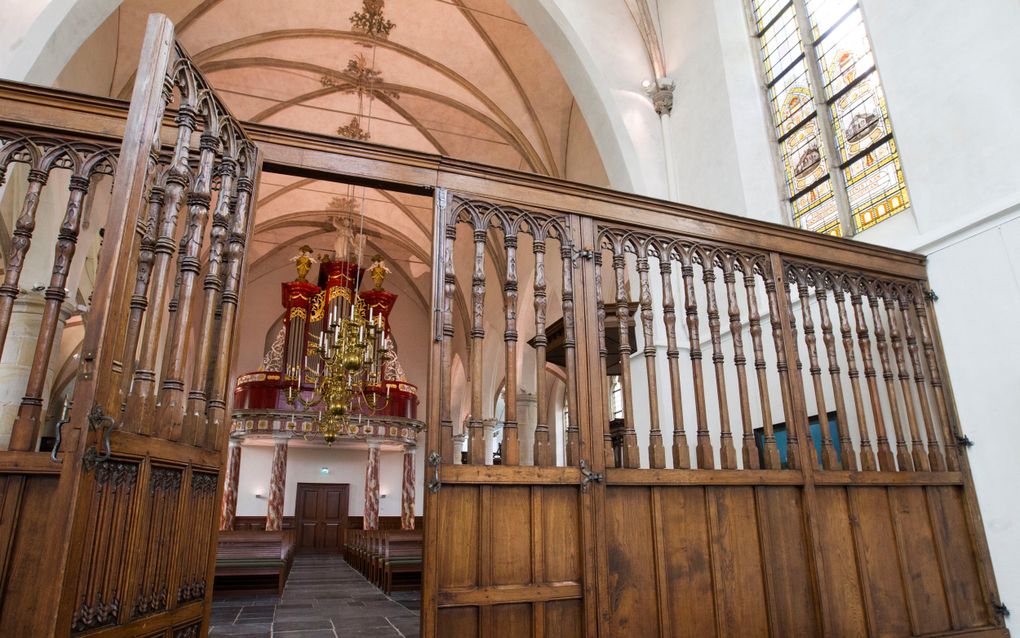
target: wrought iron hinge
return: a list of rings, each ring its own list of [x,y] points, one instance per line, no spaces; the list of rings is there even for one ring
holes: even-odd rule
[[[55,439],[53,448],[50,456],[51,460],[57,463],[62,463],[62,459],[57,458],[57,454],[59,453],[62,441],[62,429],[70,420],[69,413],[70,415],[71,402],[65,402],[64,414],[55,426]]]
[[[1006,618],[1010,617],[1010,611],[1003,603],[999,602],[993,602],[992,605],[994,611],[996,615]]]
[[[582,458],[579,463],[579,468],[582,476],[581,485],[582,491],[586,491],[590,482],[597,482],[601,483],[604,479],[603,474],[593,472],[588,469],[586,461]]]
[[[582,250],[574,250],[571,258],[573,266],[577,266],[577,260],[580,259],[590,260],[594,258],[594,252],[590,249],[584,249]]]
[[[968,436],[964,435],[957,435],[957,444],[963,447],[968,448],[973,447],[974,443]]]
[[[89,414],[88,419],[89,430],[99,432],[101,443],[94,448],[90,447],[86,452],[83,460],[86,471],[91,470],[95,465],[106,462],[110,459],[111,453],[110,437],[117,424],[114,418],[107,415],[99,405],[94,405]],[[98,451],[101,444],[102,452]]]
[[[439,470],[442,458],[438,452],[432,452],[427,459],[429,464],[433,466],[433,478],[430,479],[427,486],[430,492],[437,493],[441,489],[442,485],[439,475]]]
[[[930,289],[926,291],[925,295],[931,302],[936,302],[940,299],[933,289]]]

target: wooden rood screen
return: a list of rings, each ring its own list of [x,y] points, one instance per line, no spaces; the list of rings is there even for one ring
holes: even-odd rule
[[[433,156],[266,127],[247,127],[258,151],[177,46],[166,18],[152,18],[129,114],[116,102],[0,82],[0,173],[23,188],[0,293],[0,345],[33,363],[8,450],[0,453],[0,636],[131,636],[187,638],[201,634],[208,610],[234,332],[261,153],[280,173],[341,178],[420,193],[434,188],[433,335],[429,378],[422,634],[429,637],[1006,636],[999,601],[926,283],[924,258],[685,206]],[[54,453],[37,452],[46,399],[46,371],[85,214],[111,173],[115,178],[70,414]],[[36,251],[53,251],[35,334],[12,320],[29,293],[23,265]],[[67,183],[56,221],[39,204]],[[41,242],[47,223],[56,240]]]
[[[0,452],[0,636],[134,636],[186,638],[199,636],[208,610],[226,433],[226,404],[246,241],[250,231],[252,194],[259,170],[258,152],[174,40],[171,23],[156,15],[150,22],[123,140],[96,133],[0,125],[0,173],[17,175],[12,165],[28,165],[26,194],[16,220],[10,256],[0,291],[0,347],[12,344],[12,308],[27,295],[21,270],[29,251],[55,251],[27,388],[7,452]],[[36,452],[41,432],[44,382],[58,327],[57,318],[82,225],[83,202],[102,191],[101,175],[115,174],[109,210],[92,210],[106,230],[90,304],[70,419],[58,424],[54,453]],[[70,173],[66,202],[55,245],[39,245],[36,228],[52,225],[39,207],[48,180]]]
[[[436,193],[435,317],[426,560],[423,636],[880,636],[1005,635],[983,533],[946,375],[922,258],[698,211],[661,211],[650,205],[597,202],[595,215],[569,206],[584,200],[552,189],[486,184],[440,173],[439,184],[468,182],[486,195],[441,189]],[[562,413],[549,402],[553,375],[564,384]],[[488,443],[485,417],[502,417],[502,435]],[[501,379],[506,389],[502,416],[488,404]]]

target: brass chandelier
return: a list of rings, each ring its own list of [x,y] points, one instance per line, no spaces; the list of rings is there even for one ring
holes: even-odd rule
[[[376,313],[354,290],[348,289],[350,296],[350,313],[330,324],[319,334],[318,343],[309,344],[308,353],[318,358],[317,369],[312,369],[303,364],[304,373],[314,384],[311,396],[306,399],[301,395],[302,380],[295,386],[289,387],[287,397],[290,404],[308,410],[317,410],[315,425],[327,444],[331,445],[341,435],[355,435],[358,426],[351,424],[351,415],[377,412],[385,407],[389,393],[381,397],[375,392],[366,392],[366,388],[382,386],[384,358],[389,349],[389,342],[382,313]],[[375,268],[383,267],[378,262]]]

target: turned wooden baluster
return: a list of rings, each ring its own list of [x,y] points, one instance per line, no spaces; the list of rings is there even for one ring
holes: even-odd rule
[[[48,170],[40,170],[34,167],[28,171],[28,187],[11,239],[10,256],[6,264],[3,283],[0,287],[0,353],[3,352],[11,320],[15,300],[19,293],[19,283],[26,256],[31,244],[32,235],[36,226],[36,215],[41,191],[48,179]],[[34,447],[34,440],[30,446]],[[12,450],[18,449],[11,446]]]
[[[548,342],[546,332],[547,286],[545,271],[545,240],[537,236],[533,239],[533,252],[535,259],[534,287],[535,331],[534,341],[536,356],[536,377],[537,421],[534,445],[534,462],[536,466],[553,466],[555,461],[554,452],[550,437],[550,431],[547,421],[547,383],[546,360]]]
[[[897,373],[905,409],[910,440],[909,448],[914,469],[918,471],[929,471],[930,467],[925,451],[921,442],[921,436],[916,416],[914,399],[910,388],[910,375],[906,365],[902,337],[899,330],[894,299],[895,291],[889,286],[883,286],[882,293],[883,303],[888,321],[890,342],[893,348]]]
[[[700,346],[699,319],[695,288],[693,277],[694,269],[691,261],[692,255],[688,252],[683,255],[681,274],[684,285],[685,311],[689,342],[689,354],[692,366],[692,375],[695,394],[695,404],[697,425],[696,444],[696,459],[698,469],[715,469],[714,455],[707,420],[707,412],[702,364],[702,354]]]
[[[505,331],[504,335],[505,349],[505,385],[506,389],[502,452],[502,463],[506,465],[520,465],[520,457],[517,412],[517,314],[518,292],[517,259],[516,260],[517,241],[516,228],[508,221],[505,225],[504,245],[506,252],[506,278],[504,284]]]
[[[656,349],[653,330],[654,312],[648,272],[647,244],[641,244],[637,259],[637,269],[639,277],[641,318],[648,391],[650,424],[648,454],[650,468],[665,468],[665,452],[659,420],[659,409],[656,375]]]
[[[767,367],[762,339],[761,317],[758,307],[754,267],[748,264],[744,272],[744,283],[748,309],[748,322],[754,355],[755,368],[764,435],[763,447],[764,469],[781,469],[781,461],[775,438],[771,405],[767,377]],[[778,326],[778,321],[772,323]]]
[[[606,310],[603,298],[603,290],[602,271],[603,257],[601,249],[594,251],[594,259],[595,271],[594,282],[596,302],[596,314],[598,329],[598,342],[600,361],[600,385],[605,407],[605,418],[602,425],[603,431],[603,451],[606,467],[615,467],[616,464],[611,432],[609,423],[613,416],[608,384],[606,330],[605,324]]]
[[[573,273],[573,247],[565,236],[561,240],[562,286],[562,313],[564,328],[564,342],[566,377],[565,399],[568,407],[568,422],[566,426],[566,464],[570,466],[578,466],[581,456],[578,421],[579,408],[576,404],[577,390],[577,376],[575,352],[576,348]]]
[[[779,374],[784,411],[787,439],[787,464],[790,469],[802,469],[800,454],[798,430],[800,425],[794,422],[800,416],[794,405],[793,382],[803,383],[802,365],[799,356],[799,351],[796,346],[797,340],[797,330],[792,308],[792,301],[787,285],[782,290],[782,296],[786,303],[789,321],[790,339],[793,344],[795,374],[791,372],[785,350],[785,338],[783,333],[779,303],[783,302],[780,298],[781,290],[776,284],[775,276],[769,276],[765,282],[770,311],[770,321],[772,328],[773,340],[777,356],[777,370]],[[816,462],[809,458],[802,463],[811,463]],[[774,271],[775,265],[770,269]]]
[[[840,442],[840,459],[843,469],[854,471],[858,469],[857,458],[849,432],[844,393],[842,380],[832,324],[827,301],[828,297],[828,290],[832,285],[831,278],[824,272],[816,270],[812,272],[815,285],[815,293],[819,310],[819,318],[827,360],[837,417],[837,430]]]
[[[615,275],[616,293],[616,311],[619,328],[620,372],[624,408],[623,467],[630,468],[640,468],[640,457],[634,424],[634,413],[632,399],[632,383],[630,365],[631,345],[629,339],[629,297],[626,287],[625,257],[621,239],[614,244],[613,266]]]
[[[833,288],[844,352],[847,360],[848,371],[857,419],[860,442],[860,468],[865,471],[873,471],[877,469],[875,454],[871,444],[869,431],[867,423],[867,415],[863,400],[862,390],[860,386],[860,374],[856,364],[853,336],[845,304],[845,291],[843,277],[833,279]]]
[[[739,258],[735,255],[728,255],[723,259],[724,281],[726,287],[727,305],[730,332],[734,351],[734,362],[736,369],[743,433],[742,444],[743,469],[760,469],[759,456],[752,423],[743,339],[743,329],[736,289],[735,261]]]
[[[676,321],[675,302],[673,294],[672,267],[671,262],[672,256],[669,251],[663,249],[660,254],[660,269],[663,293],[663,320],[665,327],[667,343],[667,357],[669,365],[672,413],[673,415],[673,429],[672,452],[674,469],[690,469],[690,451],[685,430],[681,391],[681,381],[679,363],[679,351],[676,334]]]
[[[815,397],[816,410],[821,439],[821,453],[822,468],[829,470],[839,469],[839,460],[836,455],[829,430],[828,417],[821,377],[821,371],[817,351],[817,343],[811,309],[808,283],[806,270],[800,268],[790,267],[788,271],[790,279],[795,279],[801,305],[801,310],[804,339],[808,354],[810,375]],[[791,310],[791,319],[793,315]]]
[[[43,391],[58,326],[60,307],[66,297],[65,288],[71,264],[75,251],[82,218],[82,204],[90,184],[88,173],[73,175],[70,179],[70,193],[63,220],[57,237],[50,283],[44,294],[45,301],[39,334],[25,391],[13,429],[9,450],[33,450],[40,430],[43,402]]]
[[[134,373],[139,337],[143,324],[143,318],[148,306],[148,290],[155,254],[155,247],[159,214],[165,200],[165,191],[162,182],[163,175],[155,178],[149,191],[146,215],[138,220],[141,234],[138,263],[134,288],[130,301],[123,356],[123,368],[120,381],[121,411],[126,408],[125,398],[130,391]],[[138,423],[123,423],[123,430],[134,431]]]
[[[234,212],[232,216],[226,258],[227,265],[221,297],[219,328],[217,332],[213,375],[208,399],[204,447],[219,450],[227,438],[226,409],[228,378],[232,361],[230,355],[236,327],[236,317],[247,233],[250,227],[254,208],[252,200],[257,163],[257,149],[246,142],[240,157],[240,176],[236,184],[236,198],[233,203]]]
[[[932,336],[935,327],[929,321],[926,304],[926,295],[920,290],[914,297],[915,312],[917,316],[922,346],[924,351],[929,373],[930,382],[936,397],[936,403],[939,414],[945,448],[945,458],[947,471],[959,471],[961,467],[957,443],[957,435],[952,423],[950,408],[946,395],[939,363]]]
[[[884,324],[879,307],[879,299],[880,295],[877,282],[869,282],[867,292],[875,329],[875,338],[879,353],[887,395],[889,399],[889,408],[892,416],[893,432],[897,439],[896,444],[896,459],[900,471],[912,471],[913,467],[908,450],[900,416],[899,403],[895,387],[894,376],[888,352],[888,346]]]
[[[919,351],[917,337],[912,325],[912,319],[909,311],[910,305],[908,296],[914,292],[905,288],[898,289],[897,303],[904,328],[904,334],[913,370],[914,380],[920,405],[927,438],[928,466],[932,471],[944,471],[946,466],[938,441],[929,400],[929,395]]]
[[[203,284],[204,293],[203,312],[200,322],[198,347],[192,374],[191,387],[189,391],[184,428],[198,432],[205,424],[205,413],[207,398],[207,378],[212,355],[217,323],[216,315],[220,306],[223,283],[225,250],[229,231],[230,207],[237,170],[237,161],[233,156],[227,156],[222,159],[218,168],[220,187],[211,225],[208,269]],[[195,437],[200,440],[204,435],[204,431]]]
[[[143,433],[150,433],[155,420],[153,412],[156,396],[156,361],[159,349],[159,337],[168,308],[167,298],[170,281],[170,266],[176,246],[175,239],[182,196],[190,183],[189,144],[196,122],[194,106],[182,103],[177,114],[178,135],[169,171],[166,178],[165,197],[159,223],[159,230],[154,249],[155,254],[150,281],[150,303],[145,315],[145,325],[139,338],[142,345],[125,411],[125,420],[134,429]]]
[[[191,317],[196,283],[201,271],[200,254],[204,241],[211,200],[213,170],[215,158],[220,145],[218,124],[213,113],[207,116],[213,123],[200,137],[199,165],[193,186],[187,196],[188,214],[178,257],[179,284],[176,297],[177,307],[172,331],[168,336],[165,355],[167,363],[159,400],[158,430],[162,436],[192,444],[196,441],[197,427],[190,427],[185,431],[183,426],[186,403],[184,378],[186,358],[191,354],[191,339],[193,332]],[[195,421],[189,421],[189,426],[195,426]]]
[[[725,469],[736,469],[736,453],[730,426],[727,394],[725,384],[725,359],[722,350],[720,329],[721,325],[715,289],[715,255],[710,252],[704,256],[702,264],[703,281],[706,292],[707,313],[713,354],[712,358],[716,381],[717,399],[720,422],[720,468]]]
[[[878,468],[882,471],[895,471],[896,467],[894,457],[888,439],[877,379],[877,372],[873,362],[872,347],[869,330],[866,322],[863,304],[862,294],[866,292],[866,284],[860,280],[854,280],[850,292],[851,304],[854,312],[858,344],[863,364],[876,431]]]
[[[441,449],[442,463],[454,464],[452,400],[452,365],[454,328],[453,317],[453,300],[456,293],[456,280],[454,266],[454,245],[457,234],[455,220],[445,224],[443,260],[442,329],[441,366],[440,418],[441,422]],[[445,190],[437,195],[436,205],[441,214],[445,210],[447,194]]]
[[[487,235],[487,218],[476,222],[473,233],[475,251],[472,284],[472,322],[470,359],[471,371],[471,412],[468,421],[468,439],[469,463],[479,465],[486,463],[486,449],[482,421],[483,399],[482,395],[483,385],[483,354],[485,330],[484,325],[485,274],[484,263],[484,253]],[[508,402],[511,393],[516,393],[516,388],[506,387]]]

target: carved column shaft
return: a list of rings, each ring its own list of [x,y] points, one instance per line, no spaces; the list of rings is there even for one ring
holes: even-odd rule
[[[276,440],[273,457],[270,482],[268,510],[266,522],[266,531],[281,531],[284,507],[284,497],[287,468],[288,443],[289,437]]]
[[[363,529],[370,530],[378,529],[379,511],[379,457],[380,449],[378,441],[368,441],[368,457],[366,469],[365,492],[365,503],[363,517]]]
[[[408,448],[404,450],[403,459],[402,491],[401,512],[401,529],[406,530],[413,530],[415,526],[415,448]]]
[[[240,442],[232,438],[228,444],[229,448],[222,502],[220,525],[220,531],[229,531],[233,529],[236,512],[238,493],[238,485],[241,454]]]

